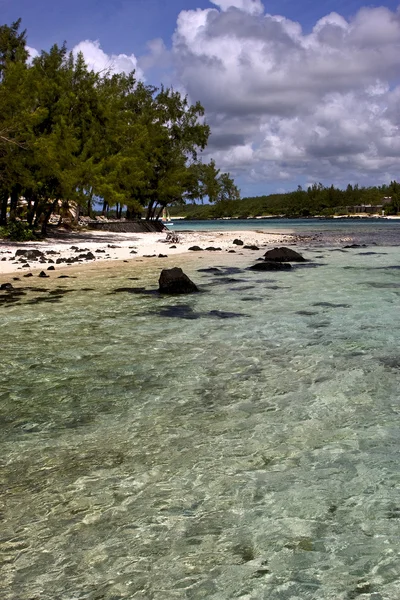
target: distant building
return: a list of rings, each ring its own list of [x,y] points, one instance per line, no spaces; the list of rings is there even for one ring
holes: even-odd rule
[[[383,197],[381,200],[381,204],[376,205],[368,204],[364,204],[349,206],[346,207],[347,212],[353,214],[375,214],[384,212],[384,207],[392,201],[392,197]]]

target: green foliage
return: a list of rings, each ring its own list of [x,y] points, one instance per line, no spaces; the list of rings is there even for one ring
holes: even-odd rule
[[[235,218],[248,218],[262,216],[278,216],[295,218],[315,216],[330,217],[337,215],[348,214],[354,205],[381,205],[383,197],[392,197],[392,202],[384,206],[385,214],[397,214],[400,210],[400,184],[394,181],[387,185],[377,187],[363,188],[348,186],[345,191],[334,187],[325,187],[321,184],[315,184],[306,190],[299,188],[295,191],[284,194],[273,194],[268,196],[250,197],[239,199],[224,199],[211,205],[188,204],[182,207],[174,207],[170,210],[171,216],[178,215],[184,216],[189,219],[201,219],[230,217]]]
[[[102,198],[105,213],[112,207],[120,217],[124,205],[130,217],[146,213],[148,219],[158,218],[164,207],[208,195],[213,201],[234,195],[236,189],[229,175],[220,175],[214,164],[202,165],[200,155],[206,146],[210,132],[208,125],[203,122],[204,110],[200,103],[190,104],[188,98],[169,88],[148,86],[136,81],[134,73],[126,74],[96,73],[88,69],[82,54],[75,57],[63,46],[54,45],[48,52],[43,51],[29,64],[26,48],[26,31],[20,32],[20,19],[10,26],[0,26],[0,224],[17,221],[20,197],[24,196],[28,203],[27,220],[29,224],[41,225],[44,234],[52,211],[61,206],[65,209],[72,201],[90,215],[94,198]]]
[[[36,241],[41,238],[25,223],[18,221],[10,223],[6,226],[0,227],[0,238],[4,238],[13,241],[23,242],[24,241]]]

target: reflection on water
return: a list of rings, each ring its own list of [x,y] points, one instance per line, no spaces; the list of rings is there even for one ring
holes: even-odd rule
[[[132,265],[105,277],[79,275],[76,279],[40,282],[43,292],[29,290],[14,303],[2,306],[2,348],[0,398],[2,479],[1,544],[3,567],[0,588],[4,600],[231,599],[394,599],[400,597],[399,395],[400,373],[398,303],[398,270],[385,268],[399,264],[398,248],[378,248],[376,256],[325,251],[322,267],[263,274],[240,269],[251,263],[247,256],[192,257],[179,261],[204,292],[180,298],[162,298],[152,294],[113,291],[131,286]],[[135,268],[136,287],[155,288],[160,262]],[[44,296],[57,302],[30,304],[33,299]],[[240,271],[233,274],[225,266],[234,259]],[[221,265],[219,272],[197,269]]]

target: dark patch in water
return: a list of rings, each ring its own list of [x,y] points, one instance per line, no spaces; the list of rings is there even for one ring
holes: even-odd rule
[[[217,310],[213,310],[208,313],[210,315],[209,316],[218,318],[223,319],[227,319],[241,317],[248,317],[249,315],[239,313],[231,312]]]
[[[311,328],[313,329],[317,329],[329,327],[330,323],[330,321],[319,321],[321,322],[311,323],[307,326]]]
[[[117,288],[112,291],[111,294],[121,293],[138,294],[144,294],[155,293],[155,291],[150,290],[146,290],[146,288],[144,287],[120,287],[122,288]]]
[[[391,369],[400,369],[400,356],[388,356],[386,357],[380,357],[378,358],[378,362],[379,362],[384,366]]]
[[[206,273],[219,274],[223,274],[223,273],[220,268],[210,267],[208,268],[203,268],[196,270],[199,272]]]
[[[160,316],[170,318],[176,318],[193,320],[202,317],[201,313],[196,313],[190,305],[184,304],[174,305],[162,308],[158,311],[153,313]]]
[[[62,298],[61,294],[58,296],[53,296],[49,298],[44,297],[40,297],[34,298],[24,303],[27,305],[36,305],[42,303],[58,303]]]
[[[400,283],[395,283],[367,282],[363,282],[359,284],[362,285],[367,285],[374,288],[381,289],[393,289],[400,288]]]
[[[387,253],[383,252],[374,252],[370,251],[368,252],[360,252],[356,254],[358,255],[362,255],[366,256],[373,255],[387,255]]]
[[[317,267],[323,266],[326,266],[326,263],[313,263],[309,262],[307,263],[293,263],[292,266],[293,269],[316,268]]]
[[[239,279],[228,277],[219,277],[221,278],[211,280],[211,284],[217,285],[222,284],[229,284],[244,283],[248,281],[247,279]]]
[[[251,289],[255,289],[256,286],[250,285],[246,285],[248,286],[244,286],[232,288],[231,287],[231,291],[246,291]]]
[[[224,275],[235,274],[242,273],[243,271],[243,269],[236,267],[229,267],[223,266],[218,268],[222,269],[221,270],[221,273]]]
[[[339,304],[337,304],[329,302],[319,302],[317,303],[313,303],[312,306],[321,307],[343,308],[350,308],[351,306],[352,305],[344,304],[337,303]]]
[[[316,311],[300,310],[301,311],[296,311],[295,315],[296,314],[302,316],[314,316],[319,314],[320,313]]]
[[[250,297],[244,297],[240,299],[241,301],[246,302],[260,302],[264,300],[266,298],[264,297],[248,296]]]

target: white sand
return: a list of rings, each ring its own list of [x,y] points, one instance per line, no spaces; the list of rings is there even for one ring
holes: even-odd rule
[[[277,245],[294,243],[294,236],[290,233],[271,233],[259,231],[199,232],[177,232],[179,243],[166,242],[167,233],[116,233],[100,231],[93,231],[81,233],[61,233],[55,238],[49,238],[43,242],[34,242],[16,243],[0,240],[0,277],[3,282],[6,275],[14,273],[25,274],[29,272],[46,271],[52,263],[56,270],[67,269],[72,266],[87,264],[92,266],[96,263],[121,260],[133,261],[137,258],[162,254],[170,257],[188,252],[190,247],[196,245],[204,249],[210,246],[221,248],[223,252],[230,250],[239,250],[244,248],[233,244],[233,240],[237,238],[243,241],[245,245],[255,245],[261,247],[273,247]],[[21,261],[22,256],[15,257],[16,250],[21,249],[38,249],[45,254],[46,262],[28,261],[29,267],[24,267]],[[63,258],[76,257],[88,251],[92,252],[97,259],[69,265],[64,263],[56,264],[56,259]],[[48,251],[58,252],[56,254],[47,254]],[[75,251],[71,246],[77,247],[80,251]],[[118,246],[113,249],[109,246]],[[50,264],[49,260],[55,261]],[[101,250],[106,252],[95,252]]]

